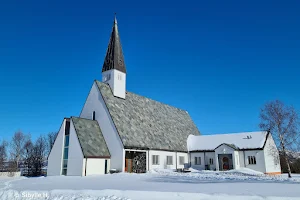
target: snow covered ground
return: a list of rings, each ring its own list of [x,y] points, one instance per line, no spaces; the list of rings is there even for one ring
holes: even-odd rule
[[[276,176],[269,176],[247,169],[224,172],[200,171],[194,170],[190,173],[178,173],[167,170],[152,171],[146,174],[129,174],[123,173],[98,176],[80,177],[65,177],[61,176],[57,177],[25,178],[9,178],[0,179],[0,200],[31,199],[44,199],[65,200],[70,199],[77,200],[81,199],[96,200],[150,200],[154,199],[163,200],[181,200],[185,199],[194,200],[237,200],[241,199],[246,200],[293,200],[300,199],[300,175],[294,175],[293,179],[288,179],[286,175]]]

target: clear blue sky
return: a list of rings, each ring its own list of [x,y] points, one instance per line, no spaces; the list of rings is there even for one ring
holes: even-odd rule
[[[11,1],[1,1],[0,12],[0,133],[0,140],[4,138],[9,139],[16,130],[20,129],[26,133],[30,133],[34,136],[58,130],[64,117],[79,115],[94,79],[101,79],[101,70],[112,26],[114,12],[117,12],[119,28],[127,69],[127,90],[187,110],[200,130],[204,134],[249,131],[258,130],[259,110],[264,103],[270,100],[279,99],[300,109],[300,67],[300,4],[296,1],[146,1],[74,1],[36,1]]]

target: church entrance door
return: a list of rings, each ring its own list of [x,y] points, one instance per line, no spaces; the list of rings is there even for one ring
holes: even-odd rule
[[[128,151],[126,151],[125,156],[125,171],[131,173],[146,173],[146,152]]]

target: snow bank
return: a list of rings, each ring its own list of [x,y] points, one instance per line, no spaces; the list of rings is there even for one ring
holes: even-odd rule
[[[37,192],[33,191],[26,191],[20,192],[12,190],[8,190],[0,193],[0,200],[26,200],[30,199],[39,200],[45,199],[52,200],[155,200],[206,200],[241,200],[239,199],[248,200],[299,200],[299,197],[269,197],[253,196],[249,196],[218,194],[214,194],[190,193],[166,192],[133,191],[109,190],[100,190],[96,191],[92,190],[84,190],[80,191],[70,190],[64,190],[42,191]]]
[[[207,181],[252,181],[250,182],[257,181],[279,182],[281,182],[300,183],[300,181],[299,177],[294,178],[290,178],[283,176],[272,176],[266,175],[260,172],[256,171],[246,168],[242,168],[237,170],[221,171],[214,171],[204,170],[200,171],[192,168],[190,173],[179,173],[172,170],[166,169],[156,169],[151,171],[150,173],[153,173],[157,175],[170,176],[176,176],[188,178],[197,179],[199,182],[200,180]]]

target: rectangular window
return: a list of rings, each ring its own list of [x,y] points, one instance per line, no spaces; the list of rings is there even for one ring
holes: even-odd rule
[[[66,135],[65,138],[65,147],[68,147],[69,145],[69,135]]]
[[[212,165],[213,165],[213,158],[210,158],[209,160],[209,164]]]
[[[256,157],[254,156],[248,156],[248,164],[251,165],[255,165],[256,163]]]
[[[201,157],[195,157],[195,165],[201,165]]]
[[[167,156],[167,165],[173,165],[173,156]]]
[[[185,161],[185,160],[184,156],[179,156],[179,165],[184,165]]]
[[[152,164],[155,165],[159,165],[159,155],[152,155]]]
[[[68,148],[64,148],[64,158],[63,156],[64,159],[68,159]]]

